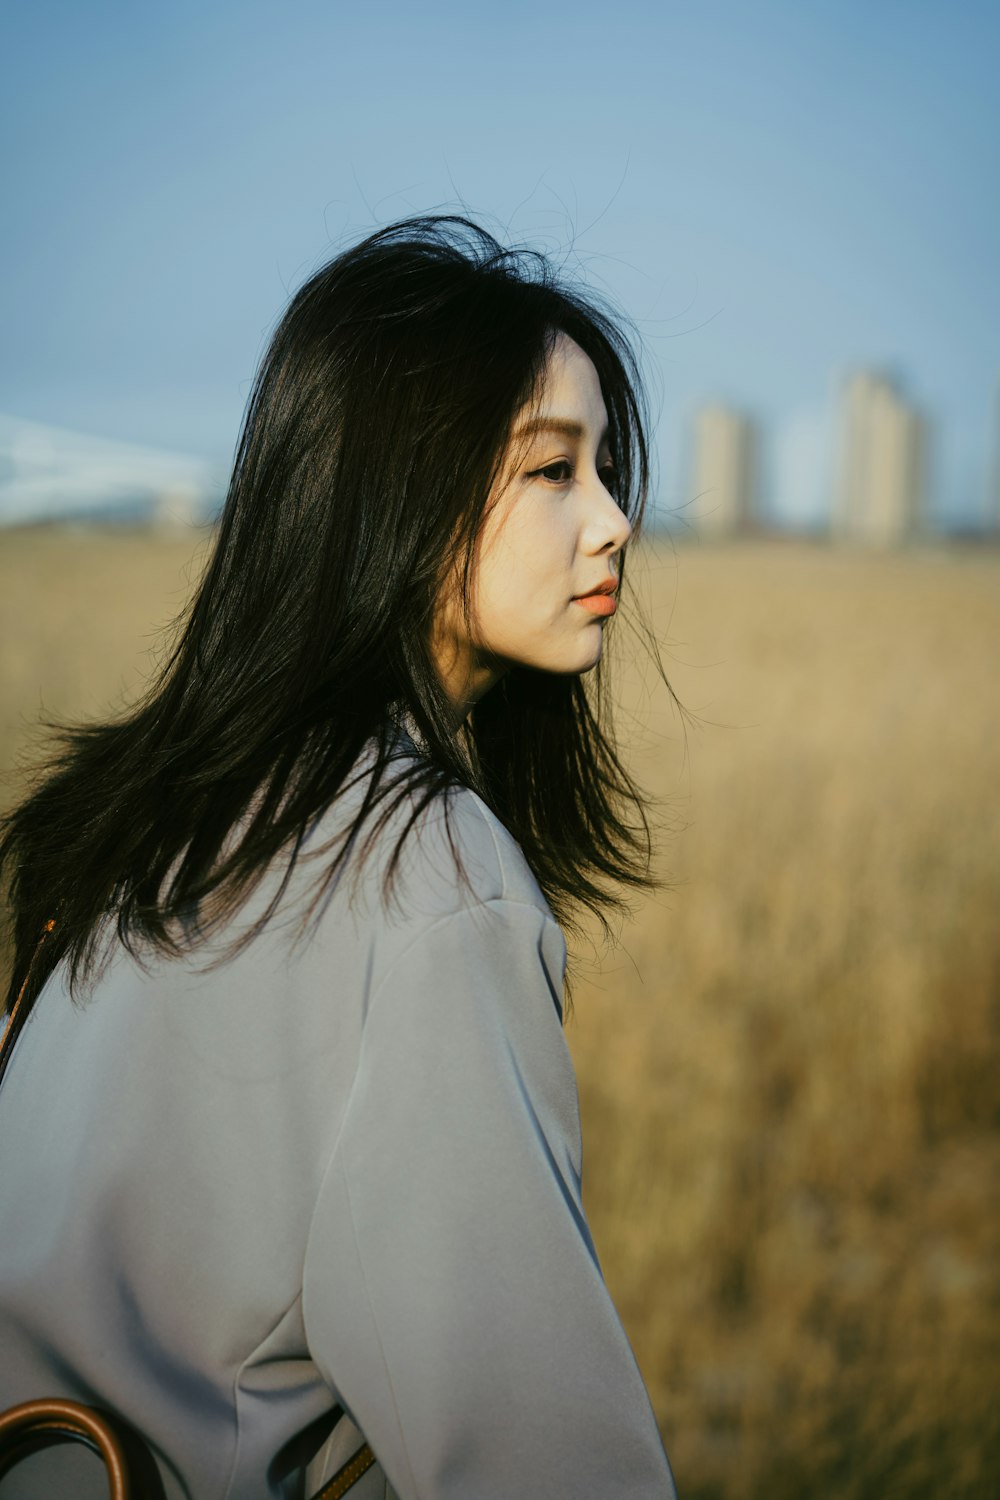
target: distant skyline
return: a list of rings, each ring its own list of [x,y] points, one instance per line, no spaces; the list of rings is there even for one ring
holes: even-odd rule
[[[5,16],[6,79],[0,109],[7,161],[0,285],[4,333],[0,363],[0,412],[208,458],[225,479],[251,377],[267,336],[298,283],[341,244],[405,212],[466,208],[502,235],[552,248],[634,317],[650,357],[663,507],[682,523],[688,494],[682,434],[696,406],[720,399],[755,413],[765,436],[764,467],[776,516],[799,521],[829,503],[828,443],[839,381],[855,367],[899,371],[906,394],[931,418],[931,500],[943,520],[981,519],[995,459],[1000,340],[1000,117],[996,87],[1000,8],[986,3],[846,2],[820,10],[777,0],[706,0],[698,7],[628,0],[611,9],[589,2],[540,9],[515,0],[501,10],[433,0],[417,8],[389,0],[375,11],[340,3],[177,2],[167,9],[43,0]]]

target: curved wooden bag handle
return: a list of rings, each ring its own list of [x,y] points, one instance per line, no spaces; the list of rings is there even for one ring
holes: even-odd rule
[[[79,1442],[98,1454],[105,1466],[109,1487],[109,1500],[166,1500],[157,1466],[141,1438],[119,1418],[71,1400],[50,1398],[26,1402],[0,1413],[0,1479],[30,1454],[60,1443]],[[313,1500],[339,1500],[377,1460],[366,1443],[315,1496]]]
[[[106,1413],[71,1400],[50,1398],[26,1402],[0,1413],[0,1478],[30,1454],[57,1444],[72,1442],[81,1443],[99,1456],[104,1464],[108,1480],[110,1500],[164,1500],[164,1491],[154,1462],[142,1443],[119,1419],[113,1419]]]

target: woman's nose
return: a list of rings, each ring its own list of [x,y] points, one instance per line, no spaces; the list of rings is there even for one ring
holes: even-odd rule
[[[631,525],[628,519],[599,477],[595,476],[592,485],[592,497],[593,511],[588,521],[586,532],[586,548],[594,555],[614,554],[622,549],[631,536]]]

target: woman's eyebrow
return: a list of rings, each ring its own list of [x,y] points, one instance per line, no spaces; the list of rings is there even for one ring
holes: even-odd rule
[[[555,417],[536,417],[527,420],[518,430],[514,437],[528,437],[540,432],[554,432],[580,441],[584,435],[584,426],[575,420]],[[608,430],[606,426],[600,437],[600,443],[604,443],[608,436]]]

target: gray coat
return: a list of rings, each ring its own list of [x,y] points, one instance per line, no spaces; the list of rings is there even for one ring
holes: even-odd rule
[[[208,969],[221,940],[181,958],[144,955],[141,965],[118,944],[83,1003],[71,1002],[61,969],[47,983],[18,1042],[0,1096],[0,1406],[48,1393],[106,1404],[122,1412],[151,1442],[171,1500],[247,1500],[300,1495],[309,1493],[367,1438],[379,1458],[350,1500],[523,1500],[663,1500],[675,1492],[650,1403],[600,1270],[581,1202],[581,1142],[576,1083],[561,1024],[564,939],[516,843],[473,793],[454,796],[451,822],[469,882],[460,878],[436,803],[407,845],[394,900],[385,906],[380,883],[398,824],[390,825],[367,863],[353,862],[304,937],[299,921],[318,863],[298,866],[276,917],[240,955]],[[12,1495],[40,1494],[85,1497],[104,1494],[95,1459],[65,1452],[34,1458]],[[309,848],[318,848],[344,814],[332,810],[313,832]],[[253,918],[276,888],[272,881],[244,909]]]

